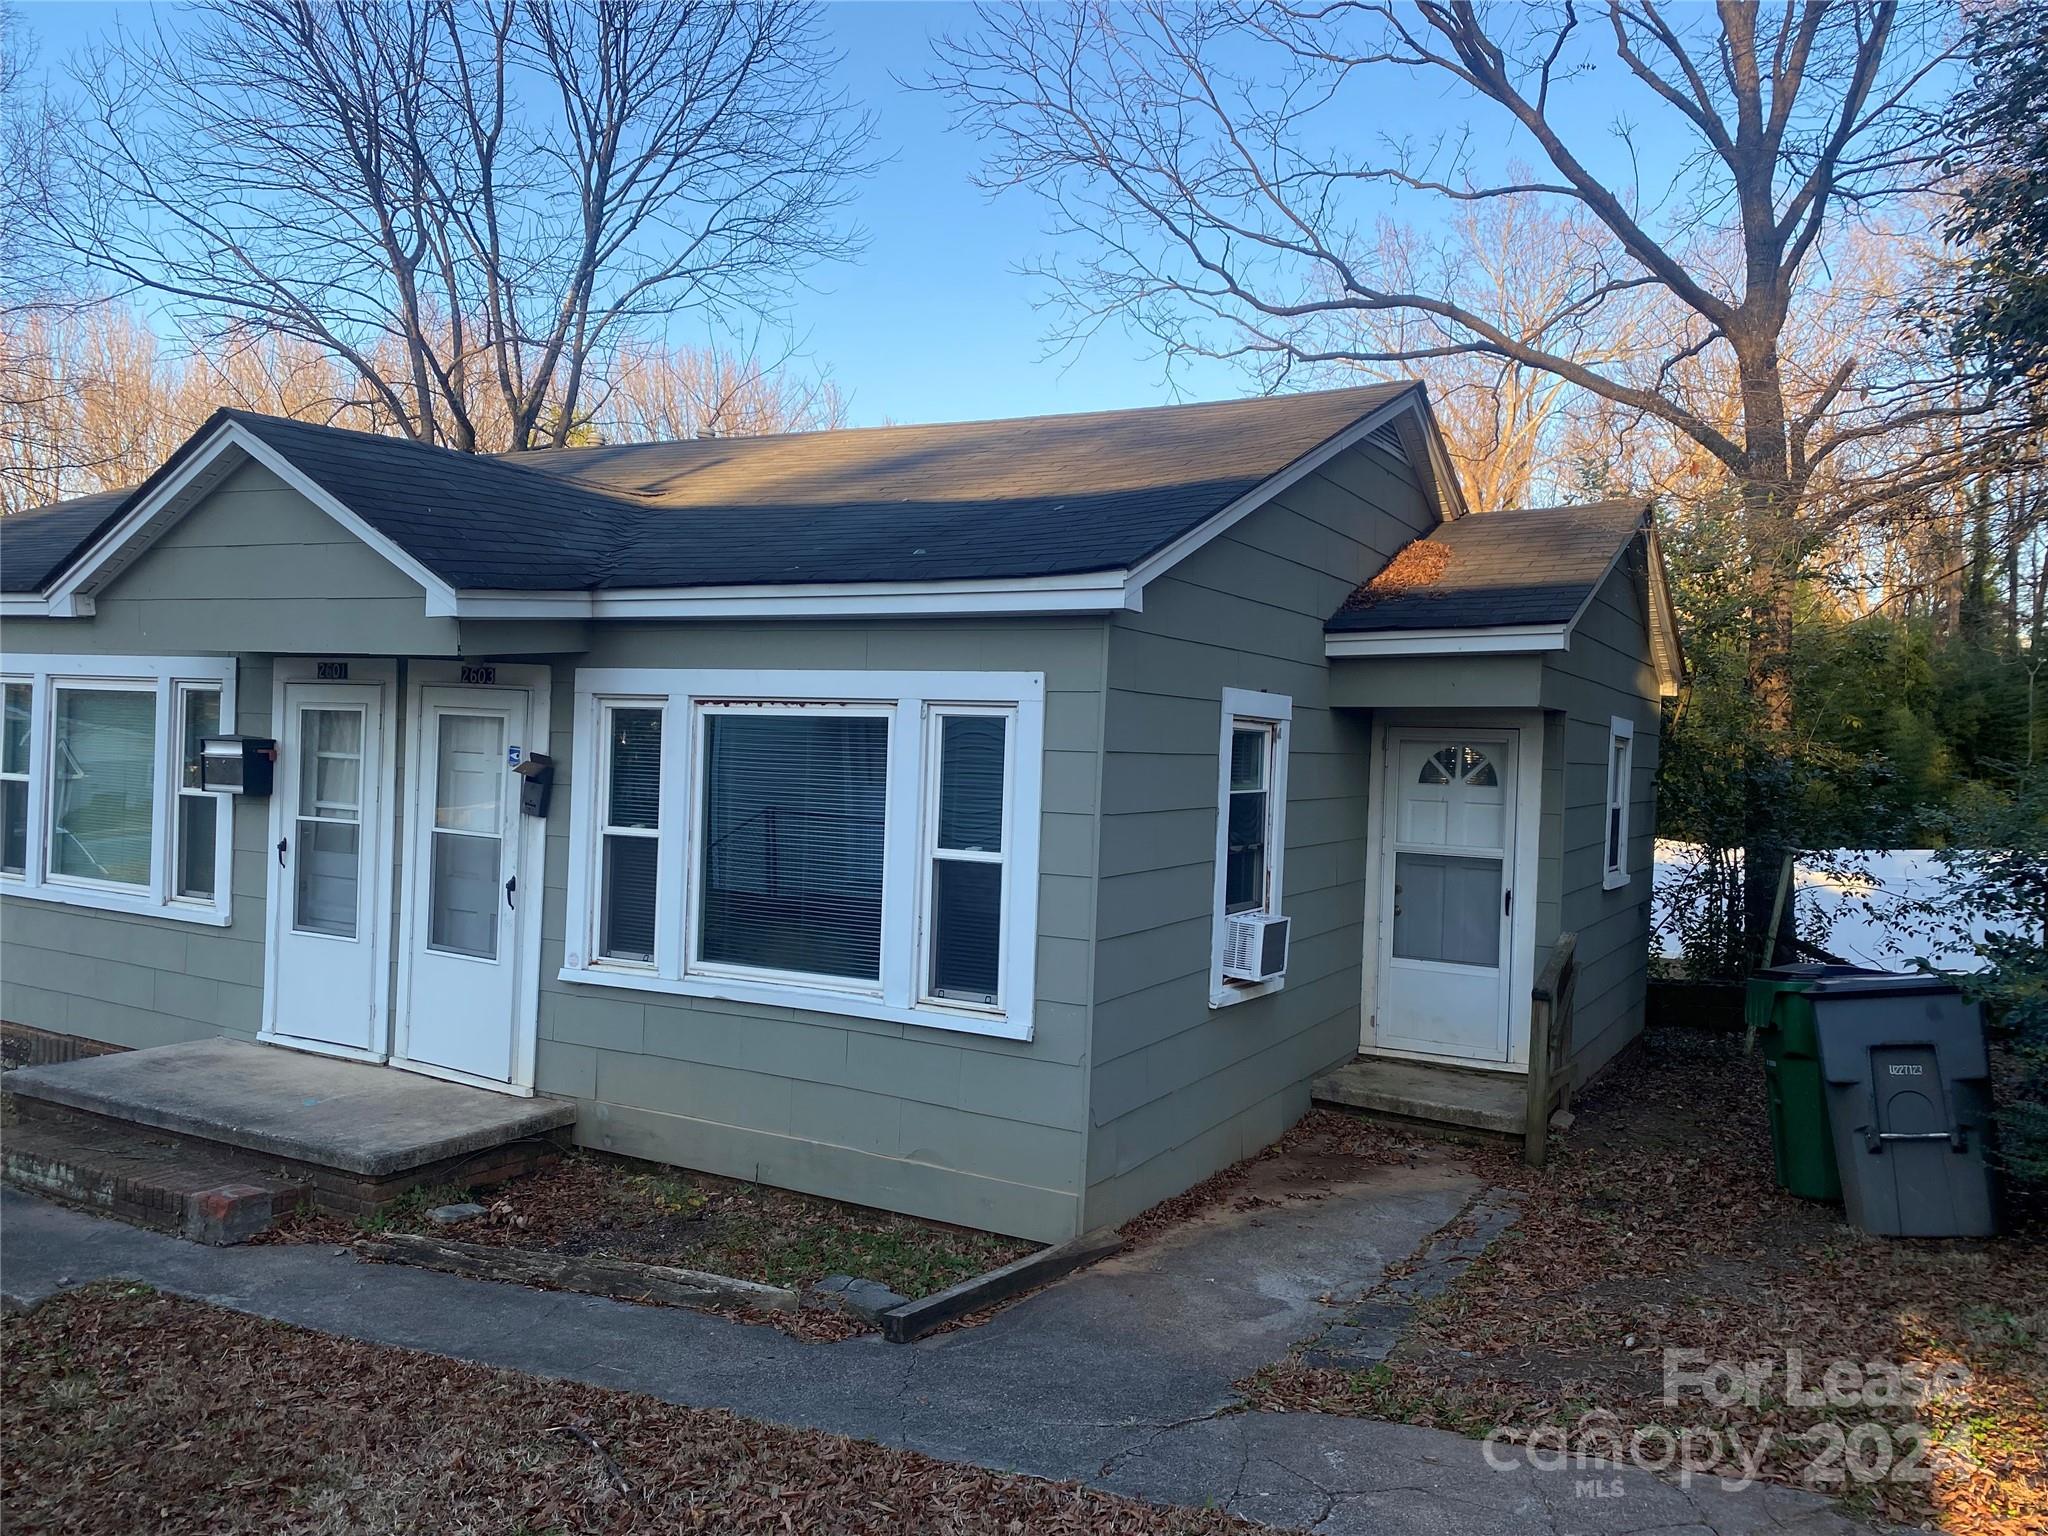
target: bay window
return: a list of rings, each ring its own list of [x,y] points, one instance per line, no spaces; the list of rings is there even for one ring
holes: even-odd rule
[[[572,811],[571,916],[564,980],[737,999],[1016,1038],[1029,1038],[1035,945],[1038,764],[1042,744],[1043,680],[1036,674],[706,672],[587,669],[578,674],[580,760]]]
[[[140,912],[220,924],[229,921],[228,883],[224,875],[232,838],[228,815],[216,795],[197,786],[198,739],[217,732],[231,715],[234,663],[226,658],[24,656],[13,659],[4,681],[4,733],[0,733],[0,881],[11,894],[72,905]]]

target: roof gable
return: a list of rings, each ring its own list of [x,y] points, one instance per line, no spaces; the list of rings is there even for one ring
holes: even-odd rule
[[[1646,501],[1608,500],[1595,503],[1472,514],[1445,524],[1402,549],[1380,573],[1354,591],[1325,625],[1329,655],[1419,654],[1436,647],[1478,653],[1561,648],[1602,585],[1632,549],[1640,549],[1649,649],[1665,693],[1676,692],[1684,668],[1654,518]]]
[[[721,593],[767,588],[970,588],[1068,582],[1078,594],[1067,605],[1122,606],[1145,579],[1368,430],[1394,428],[1411,453],[1434,442],[1420,385],[1400,383],[1301,395],[1016,420],[472,456],[407,441],[230,410],[219,412],[138,489],[92,509],[49,509],[15,589],[86,596],[181,511],[224,453],[260,458],[427,588],[430,609],[461,594],[570,594]],[[51,556],[74,533],[80,538],[67,556]],[[16,533],[2,528],[11,566]]]

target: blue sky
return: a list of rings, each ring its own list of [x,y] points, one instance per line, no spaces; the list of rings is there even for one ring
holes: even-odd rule
[[[950,127],[944,97],[901,87],[895,77],[917,79],[931,66],[930,34],[972,26],[972,8],[953,4],[860,3],[842,0],[827,9],[848,93],[877,116],[879,150],[890,158],[861,189],[852,214],[869,232],[870,244],[858,263],[816,272],[793,305],[794,329],[807,356],[827,368],[851,397],[852,424],[927,421],[1151,404],[1177,397],[1148,340],[1106,329],[1079,355],[1049,356],[1045,336],[1053,317],[1034,305],[1042,297],[1037,280],[1018,274],[1018,264],[1052,252],[1042,205],[1022,192],[992,199],[971,184],[982,150],[971,137]],[[62,2],[24,8],[46,64],[52,65],[141,7]],[[1465,120],[1467,109],[1430,82],[1389,80],[1380,99],[1386,122],[1420,136]],[[1223,364],[1179,365],[1174,375],[1180,398],[1216,398],[1252,392],[1243,374]],[[1591,90],[1573,94],[1588,115],[1579,126],[1597,132],[1617,107],[1613,93]]]

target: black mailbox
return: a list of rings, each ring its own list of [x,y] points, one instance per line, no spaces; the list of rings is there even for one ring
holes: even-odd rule
[[[199,787],[207,791],[263,797],[272,795],[277,748],[274,739],[251,736],[232,735],[200,738]]]
[[[545,819],[549,809],[554,768],[553,759],[545,754],[527,753],[515,767],[515,772],[521,776],[521,811],[523,815]]]

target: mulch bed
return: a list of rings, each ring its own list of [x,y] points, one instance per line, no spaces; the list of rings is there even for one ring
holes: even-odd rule
[[[1421,1307],[1407,1337],[1385,1365],[1363,1373],[1309,1368],[1294,1360],[1245,1383],[1255,1408],[1347,1413],[1449,1427],[1474,1435],[1585,1425],[1588,1412],[1611,1413],[1623,1439],[1636,1427],[1697,1425],[1738,1434],[1747,1448],[1771,1430],[1763,1477],[1820,1488],[1868,1514],[1982,1536],[2048,1531],[2048,1232],[2037,1222],[1995,1242],[1901,1241],[1868,1237],[1846,1226],[1838,1210],[1777,1193],[1773,1182],[1760,1062],[1742,1054],[1740,1038],[1671,1029],[1650,1035],[1596,1084],[1546,1175],[1530,1173],[1508,1154],[1474,1153],[1489,1179],[1522,1192],[1523,1216],[1444,1296]],[[1802,1351],[1808,1385],[1834,1360],[1962,1365],[1971,1375],[1964,1393],[1920,1406],[1795,1406],[1784,1399],[1784,1365],[1789,1349]],[[1968,1461],[1938,1466],[1931,1479],[1831,1477],[1827,1447],[1856,1426],[1872,1422],[1892,1436],[1908,1423],[1967,1440]],[[1715,1407],[1696,1395],[1664,1401],[1665,1350],[1701,1350],[1708,1361],[1770,1361],[1777,1370],[1756,1406]]]
[[[207,1532],[214,1536],[424,1531],[450,1536],[591,1532],[848,1533],[1088,1533],[1093,1536],[1200,1536],[1262,1529],[1214,1512],[1164,1509],[1080,1487],[960,1466],[832,1435],[767,1426],[732,1415],[330,1337],[129,1287],[103,1287],[66,1295],[0,1325],[5,1347],[0,1376],[0,1522],[11,1533]]]
[[[1039,1245],[967,1229],[708,1175],[578,1150],[555,1165],[480,1194],[490,1214],[450,1228],[437,1227],[427,1219],[428,1209],[468,1199],[468,1191],[452,1187],[418,1191],[367,1223],[313,1211],[288,1220],[269,1240],[345,1244],[372,1231],[432,1232],[464,1242],[685,1267],[797,1290],[835,1273],[877,1281],[913,1300],[1021,1257]],[[796,1314],[746,1314],[810,1339],[833,1339],[871,1330],[869,1325],[833,1308],[808,1304]]]

